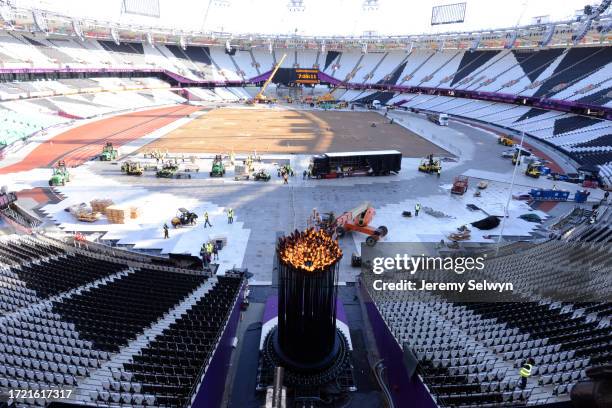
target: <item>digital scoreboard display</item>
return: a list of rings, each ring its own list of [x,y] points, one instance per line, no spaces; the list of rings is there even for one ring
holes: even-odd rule
[[[295,68],[295,83],[302,84],[319,84],[320,82],[319,77],[319,73],[318,69],[305,69]]]

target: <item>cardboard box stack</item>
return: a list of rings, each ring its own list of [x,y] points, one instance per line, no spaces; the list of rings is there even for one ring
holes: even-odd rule
[[[130,207],[130,218],[133,219],[137,219],[140,215],[140,209],[137,207]]]
[[[90,202],[90,204],[93,212],[96,212],[105,213],[108,207],[113,205],[114,204],[112,200],[108,199],[95,199]]]
[[[106,215],[110,223],[117,224],[124,224],[127,217],[126,215],[130,216],[129,215],[129,211],[124,208],[114,205],[112,205],[106,208]]]

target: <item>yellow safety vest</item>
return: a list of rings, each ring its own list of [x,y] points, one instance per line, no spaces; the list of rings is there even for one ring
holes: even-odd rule
[[[519,371],[520,376],[523,377],[527,378],[530,377],[531,374],[532,366],[531,364],[525,364]]]

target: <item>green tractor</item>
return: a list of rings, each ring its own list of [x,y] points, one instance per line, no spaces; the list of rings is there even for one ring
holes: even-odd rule
[[[225,168],[222,160],[222,156],[220,155],[216,155],[213,161],[211,170],[210,175],[210,177],[223,177],[225,173]]]
[[[114,148],[112,143],[111,142],[107,142],[105,146],[103,148],[102,152],[98,158],[102,161],[112,161],[117,159],[118,155],[118,151]]]
[[[261,169],[260,170],[254,173],[253,172],[253,176],[254,180],[259,181],[269,181],[271,178],[270,174],[268,174],[265,170]]]
[[[166,162],[161,169],[156,172],[156,177],[161,178],[174,178],[175,175],[178,170],[178,165],[175,164],[171,162]]]
[[[49,186],[63,186],[70,181],[70,176],[69,172],[66,167],[64,160],[59,161],[55,168],[54,167],[52,176],[49,181]]]
[[[159,178],[174,178],[175,172],[176,174],[176,169],[175,169],[171,167],[164,167],[156,172],[156,177]]]

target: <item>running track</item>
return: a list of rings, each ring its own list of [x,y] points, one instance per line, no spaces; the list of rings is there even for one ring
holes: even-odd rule
[[[72,129],[58,135],[38,146],[19,162],[0,169],[0,174],[4,174],[30,170],[43,167],[53,167],[58,160],[64,159],[67,166],[71,167],[79,165],[100,154],[103,146],[106,142],[112,142],[115,148],[128,143],[201,109],[200,107],[180,105],[171,107],[161,108],[125,114],[89,123]]]

